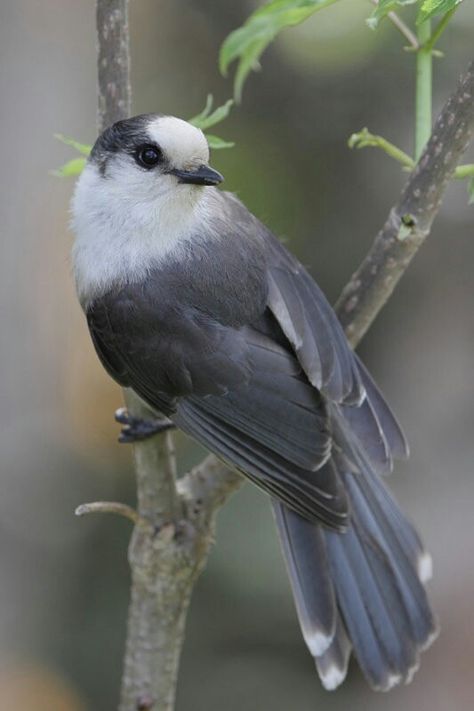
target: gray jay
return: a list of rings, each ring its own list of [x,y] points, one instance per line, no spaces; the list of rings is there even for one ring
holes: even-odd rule
[[[302,632],[324,687],[334,689],[344,680],[352,650],[370,686],[381,691],[409,681],[418,665],[420,652],[430,644],[437,631],[424,586],[431,573],[431,562],[417,534],[380,478],[391,470],[393,459],[407,457],[407,445],[398,423],[365,367],[351,350],[335,314],[311,276],[259,220],[233,195],[215,188],[224,178],[209,166],[209,150],[205,135],[191,124],[173,117],[150,114],[123,120],[108,128],[97,140],[75,190],[73,202],[73,264],[78,294],[97,354],[109,375],[123,387],[132,388],[149,406],[270,494]]]

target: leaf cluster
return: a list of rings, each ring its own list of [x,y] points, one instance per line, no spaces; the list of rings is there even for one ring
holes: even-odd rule
[[[252,70],[258,70],[260,57],[272,41],[285,29],[302,23],[315,13],[333,4],[339,0],[270,0],[251,14],[242,26],[230,33],[223,43],[219,54],[219,66],[222,74],[226,77],[231,63],[237,63],[234,81],[234,97],[240,102],[245,81]],[[454,11],[462,0],[380,0],[367,22],[372,29],[376,29],[381,21],[391,12],[408,5],[419,5],[416,21],[418,25],[438,15],[445,15]]]
[[[243,26],[232,32],[226,39],[221,48],[219,58],[219,66],[223,75],[227,75],[228,69],[231,63],[238,61],[234,84],[234,97],[240,102],[244,83],[250,71],[258,69],[260,56],[268,46],[283,29],[300,24],[316,12],[333,4],[338,0],[272,0],[253,12],[246,21]]]
[[[416,24],[418,25],[439,15],[444,15],[453,11],[463,0],[379,0],[378,4],[368,22],[369,26],[376,28],[379,22],[387,16],[391,12],[401,7],[409,5],[419,4],[419,7],[416,19]]]

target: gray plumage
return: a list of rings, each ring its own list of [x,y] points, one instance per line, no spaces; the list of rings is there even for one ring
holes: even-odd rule
[[[107,287],[95,287],[81,296],[95,348],[105,368],[119,384],[130,387],[153,408],[164,413],[182,429],[270,494],[303,634],[325,687],[334,689],[345,677],[351,648],[368,682],[378,690],[409,680],[418,663],[419,652],[432,640],[436,627],[421,579],[427,558],[416,533],[386,489],[379,475],[391,471],[394,459],[407,456],[409,448],[397,422],[368,372],[350,349],[335,314],[310,275],[283,246],[234,196],[210,188],[194,187],[209,192],[209,203],[179,244],[158,259],[150,259],[141,277],[127,275],[109,279]],[[149,140],[147,116],[119,123],[99,139],[91,158],[103,181],[113,180],[115,155],[132,162],[137,141]],[[163,150],[161,175],[189,175],[180,164],[176,170],[169,151]]]

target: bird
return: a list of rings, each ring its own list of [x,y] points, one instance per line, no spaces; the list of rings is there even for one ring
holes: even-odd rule
[[[143,114],[114,123],[98,137],[75,187],[72,203],[72,263],[77,292],[97,355],[108,374],[121,386],[132,389],[157,415],[155,424],[132,422],[122,413],[130,439],[144,437],[169,426],[178,427],[269,495],[300,625],[323,686],[332,691],[346,678],[350,656],[354,656],[370,687],[383,691],[410,681],[419,665],[420,654],[436,637],[438,626],[425,589],[432,572],[431,559],[412,523],[406,517],[381,478],[392,470],[394,460],[408,457],[408,446],[401,427],[365,366],[350,347],[336,315],[311,275],[274,234],[233,195],[218,187],[224,177],[210,166],[208,142],[202,130],[176,117],[159,114]]]

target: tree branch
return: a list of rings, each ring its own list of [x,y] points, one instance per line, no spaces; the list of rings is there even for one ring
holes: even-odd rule
[[[131,107],[129,31],[128,14],[128,0],[97,0],[96,7],[98,84],[98,122],[99,132],[103,131],[106,127],[130,115]]]
[[[434,126],[433,132],[414,171],[410,176],[398,202],[391,210],[385,224],[377,236],[367,256],[344,289],[336,305],[336,311],[353,347],[359,342],[393,291],[398,281],[430,231],[433,221],[437,214],[447,185],[474,132],[474,61],[460,81],[456,91],[447,102]]]
[[[194,583],[205,564],[214,533],[216,511],[242,483],[242,479],[211,455],[177,482],[172,435],[168,433],[134,445],[134,459],[137,482],[137,504],[136,521],[129,550],[132,582],[120,707],[120,711],[173,711],[179,658],[183,641],[186,615]],[[352,345],[357,343],[387,299],[410,260],[428,233],[447,183],[472,133],[474,121],[473,96],[473,66],[448,104],[435,127],[434,133],[398,204],[393,209],[367,258],[353,277],[338,302],[338,312]],[[128,0],[97,0],[99,130],[130,113]],[[133,416],[149,417],[148,407],[129,391],[125,391],[126,404]]]
[[[173,709],[180,651],[182,647],[186,615],[195,580],[204,566],[214,534],[216,509],[241,485],[242,478],[228,469],[212,456],[179,481],[179,491],[176,485],[176,469],[172,434],[168,433],[134,445],[134,461],[137,484],[137,512],[124,505],[99,502],[79,507],[79,514],[102,511],[120,513],[134,519],[135,525],[129,549],[129,559],[131,570],[131,597],[128,616],[127,636],[120,704],[120,711],[169,711]],[[131,105],[128,12],[128,0],[97,0],[96,10],[98,53],[98,123],[99,131],[130,114]],[[150,418],[150,410],[132,391],[123,391],[127,408],[134,417]]]
[[[196,567],[195,556],[191,556],[185,529],[176,523],[183,519],[184,511],[175,484],[175,462],[172,436],[168,434],[134,445],[134,460],[137,485],[137,507],[136,522],[129,549],[132,582],[120,707],[121,711],[135,711],[139,709],[172,709],[178,660],[184,626],[184,618],[192,586],[193,574]],[[98,131],[130,115],[131,103],[128,10],[128,0],[97,0],[96,9],[98,65]],[[127,409],[135,417],[150,417],[149,409],[130,391],[124,391]],[[185,567],[189,575],[180,575],[181,567]]]

